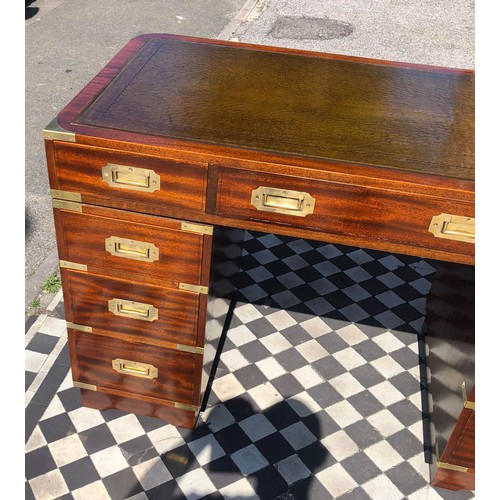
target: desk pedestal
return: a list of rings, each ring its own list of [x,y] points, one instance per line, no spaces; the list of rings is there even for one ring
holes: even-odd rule
[[[442,263],[437,273],[427,300],[426,323],[426,339],[428,346],[427,366],[430,374],[429,383],[431,430],[431,440],[433,444],[432,485],[452,489],[474,489],[475,445],[475,426],[474,394],[475,376],[474,288],[474,267],[447,263]]]

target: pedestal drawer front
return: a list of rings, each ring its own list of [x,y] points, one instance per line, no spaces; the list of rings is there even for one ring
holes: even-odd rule
[[[219,174],[216,213],[221,216],[309,230],[325,233],[351,237],[351,244],[358,243],[362,246],[369,246],[369,241],[382,241],[409,246],[455,252],[466,255],[474,255],[474,243],[436,237],[428,230],[433,217],[442,213],[474,218],[474,203],[457,200],[374,187],[284,175],[276,175],[271,173],[227,168],[220,168]]]
[[[206,303],[206,295],[145,284],[140,282],[108,277],[84,272],[61,269],[66,311],[66,321],[91,328],[94,333],[105,332],[110,335],[127,340],[173,347],[186,348],[190,346],[203,346],[204,338],[204,323]],[[200,315],[203,322],[200,326]]]
[[[475,466],[475,411],[471,410],[464,410],[456,425],[460,425],[464,421],[463,428],[460,435],[457,439],[456,444],[451,451],[448,459],[449,463],[455,464],[459,466],[473,469]]]
[[[62,262],[61,266],[84,265],[87,271],[116,276],[126,276],[136,280],[144,280],[178,288],[180,282],[195,285],[208,285],[208,275],[203,274],[206,269],[205,260],[209,261],[210,255],[211,236],[191,232],[184,230],[182,221],[152,216],[139,215],[128,212],[85,205],[81,205],[81,212],[54,208],[59,257]]]
[[[176,208],[197,211],[204,211],[205,202],[207,163],[179,161],[123,151],[113,150],[67,143],[55,142],[54,147],[54,164],[49,166],[51,189],[80,193],[82,202],[120,208],[134,206],[137,211],[149,213],[164,213],[165,208]]]
[[[155,398],[190,405],[199,405],[199,391],[202,355],[194,354],[155,346],[129,342],[94,334],[68,329],[68,336],[72,361],[72,373],[74,381],[106,390],[118,391],[139,396]]]

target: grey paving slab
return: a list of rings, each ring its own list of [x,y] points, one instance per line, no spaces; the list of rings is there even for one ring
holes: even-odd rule
[[[216,38],[228,23],[235,19],[246,0],[129,0],[125,2],[118,0],[36,0],[26,3],[25,40],[25,233],[25,307],[39,292],[42,281],[56,268],[55,237],[42,137],[42,130],[58,112],[111,58],[128,40],[142,33],[160,32],[212,38]]]

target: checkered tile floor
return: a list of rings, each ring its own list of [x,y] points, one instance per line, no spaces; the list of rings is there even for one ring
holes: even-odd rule
[[[256,233],[247,233],[237,295],[228,332],[207,405],[194,431],[172,427],[158,420],[112,410],[101,412],[79,406],[79,390],[72,387],[61,295],[54,298],[49,315],[41,315],[29,324],[26,336],[26,499],[163,499],[258,499],[427,500],[475,498],[473,492],[453,492],[428,486],[429,472],[424,453],[425,366],[422,357],[425,347],[421,333],[426,296],[434,273],[433,262],[405,256]]]

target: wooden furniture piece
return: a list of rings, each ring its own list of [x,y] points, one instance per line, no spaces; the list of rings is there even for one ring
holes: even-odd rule
[[[475,278],[474,267],[443,262],[438,270],[426,303],[426,340],[429,350],[427,365],[430,370],[429,390],[432,408],[431,439],[436,448],[432,471],[433,485],[453,489],[474,489],[475,467],[475,333],[474,327],[475,319]]]
[[[178,426],[193,427],[200,408],[237,272],[243,230],[248,229],[419,256],[474,269],[474,72],[169,35],[142,35],[130,41],[60,113],[44,132],[64,293],[73,379],[81,390],[82,404],[96,408],[115,408],[160,417]],[[433,337],[446,336],[438,322],[429,323]]]

